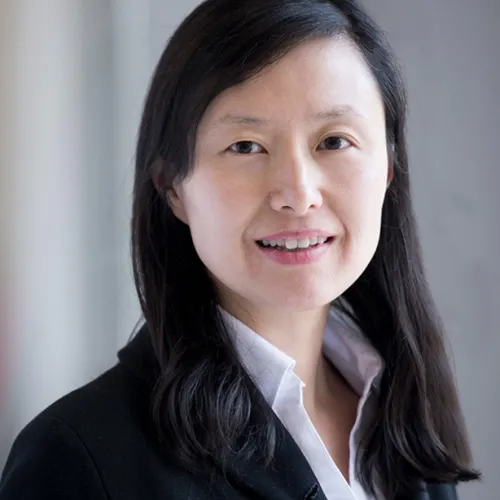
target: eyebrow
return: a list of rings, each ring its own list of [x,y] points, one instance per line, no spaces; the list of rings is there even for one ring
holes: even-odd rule
[[[237,115],[229,113],[216,121],[215,125],[221,124],[225,124],[232,125],[230,124],[243,125],[251,125],[259,127],[263,127],[269,125],[269,121],[264,119],[253,116],[247,115]]]
[[[310,119],[313,121],[323,121],[321,122],[342,118],[350,115],[362,118],[366,118],[362,114],[351,106],[347,105],[337,106],[327,110],[311,115]],[[256,116],[248,115],[239,115],[228,113],[216,121],[215,125],[221,124],[228,125],[249,125],[259,127],[264,127],[269,125],[270,121]]]
[[[328,121],[334,119],[342,118],[349,115],[361,118],[365,118],[366,117],[353,107],[349,105],[344,105],[342,106],[338,106],[322,112],[315,114],[312,118],[316,121]]]

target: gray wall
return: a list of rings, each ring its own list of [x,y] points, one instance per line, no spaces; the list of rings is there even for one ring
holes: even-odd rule
[[[2,121],[9,124],[9,140],[2,143],[2,158],[7,157],[17,175],[7,177],[11,224],[0,226],[1,240],[10,242],[11,267],[14,271],[13,303],[22,304],[22,314],[11,314],[16,320],[8,361],[10,373],[5,410],[0,415],[0,467],[14,435],[33,416],[52,401],[105,369],[114,359],[115,351],[128,337],[139,315],[128,264],[128,224],[134,141],[143,96],[153,67],[171,31],[198,2],[170,0],[79,1],[46,0],[41,9],[37,0],[4,0],[0,8],[0,18],[9,26],[16,57],[0,64],[2,76],[1,101],[15,104],[1,109]],[[455,358],[457,380],[478,467],[485,471],[484,483],[461,487],[461,500],[489,500],[498,497],[496,453],[500,446],[500,435],[496,423],[500,402],[498,357],[500,344],[494,313],[500,309],[499,295],[494,287],[500,280],[500,268],[495,261],[500,249],[500,233],[497,221],[500,205],[495,192],[500,186],[497,146],[500,129],[500,61],[499,0],[372,0],[365,2],[389,36],[405,70],[410,100],[409,140],[414,192],[430,281],[449,333],[450,346]],[[26,150],[24,136],[39,137]],[[61,136],[65,140],[67,156],[60,153]]]

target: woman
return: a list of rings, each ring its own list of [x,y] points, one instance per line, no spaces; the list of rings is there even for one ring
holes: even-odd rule
[[[410,193],[405,133],[406,95],[393,55],[378,28],[357,3],[350,0],[209,0],[198,7],[177,30],[158,63],[146,101],[137,147],[132,232],[135,278],[146,325],[120,353],[118,364],[93,382],[58,401],[27,426],[15,442],[0,485],[0,499],[253,499],[456,499],[455,483],[480,477],[471,467],[469,444],[443,340],[443,332],[425,281]]]

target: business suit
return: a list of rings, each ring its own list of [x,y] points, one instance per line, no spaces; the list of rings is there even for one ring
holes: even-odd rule
[[[147,334],[144,328],[119,354],[120,363],[84,387],[62,398],[33,420],[19,435],[11,451],[0,484],[0,500],[116,500],[145,499],[149,500],[262,499],[285,500],[326,500],[308,463],[291,436],[284,430],[285,438],[278,446],[274,469],[265,470],[258,462],[231,461],[226,479],[218,475],[210,482],[176,466],[160,452],[148,414],[150,392],[157,374],[157,366]],[[410,500],[457,500],[454,485],[422,483],[422,491]]]

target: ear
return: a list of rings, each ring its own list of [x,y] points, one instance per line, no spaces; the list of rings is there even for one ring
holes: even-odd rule
[[[188,219],[182,197],[179,193],[178,188],[173,187],[166,190],[164,194],[167,202],[175,216],[181,221],[187,225],[188,225]]]
[[[158,161],[152,167],[151,174],[152,182],[159,195],[169,206],[176,217],[187,225],[187,217],[180,193],[180,188],[177,186],[168,187],[168,184],[163,173],[162,163]]]

